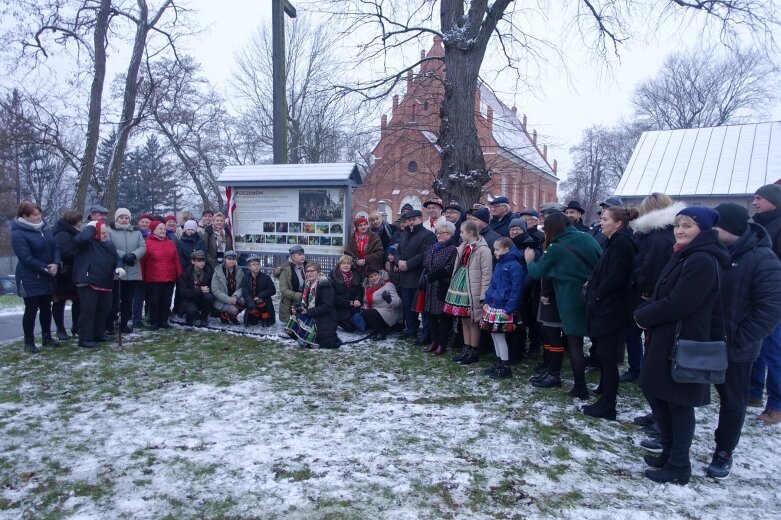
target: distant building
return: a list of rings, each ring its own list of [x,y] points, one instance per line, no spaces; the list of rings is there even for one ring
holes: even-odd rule
[[[648,194],[661,192],[690,205],[713,207],[724,202],[734,202],[754,211],[751,202],[756,189],[766,184],[781,183],[781,122],[761,123],[678,130],[644,132],[635,148],[615,193],[622,198],[627,207],[637,207]]]
[[[417,209],[427,200],[435,196],[432,185],[440,170],[441,160],[437,137],[440,125],[440,108],[444,93],[442,62],[438,60],[423,61],[418,74],[409,72],[406,81],[406,91],[402,99],[395,95],[390,120],[384,114],[381,119],[381,138],[373,152],[374,161],[363,182],[353,194],[353,214],[365,214],[376,210],[387,213],[388,219],[392,221],[402,205],[408,203]],[[509,108],[500,101],[486,85],[479,85],[475,99],[475,122],[487,167],[495,174],[486,188],[488,198],[505,194],[510,200],[514,210],[525,207],[537,207],[544,202],[557,200],[556,160],[551,166],[547,159],[547,146],[538,146],[536,130],[529,134],[526,127],[526,115],[519,121],[515,107]],[[429,52],[421,51],[421,57],[444,57],[443,41],[437,35]]]

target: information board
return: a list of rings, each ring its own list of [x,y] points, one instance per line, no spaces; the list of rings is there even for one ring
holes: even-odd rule
[[[346,188],[320,188],[306,189],[284,188],[236,188],[234,198],[235,206],[232,217],[235,248],[240,251],[270,253],[287,253],[292,245],[300,244],[308,254],[341,255],[344,247],[345,235]]]

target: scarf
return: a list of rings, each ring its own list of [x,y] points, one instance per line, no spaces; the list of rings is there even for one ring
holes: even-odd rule
[[[225,229],[217,230],[213,228],[213,234],[215,238],[215,244],[217,252],[225,252]]]
[[[379,283],[375,285],[371,286],[367,286],[365,290],[365,296],[364,300],[367,309],[373,309],[373,294],[379,290],[384,287],[384,285],[389,281],[381,279]]]
[[[474,244],[469,244],[465,247],[464,252],[461,261],[461,265],[465,267],[468,263],[470,257],[474,247]]]
[[[233,294],[236,290],[236,268],[235,268],[228,272],[227,266],[223,263],[222,267],[226,278],[228,293]]]
[[[344,272],[339,269],[339,273],[341,274],[343,281],[348,290],[350,286],[353,278],[353,271],[351,270],[347,272]]]
[[[130,223],[126,224],[120,224],[116,222],[115,221],[114,225],[116,229],[125,230],[126,230],[130,229],[131,225]]]
[[[199,288],[201,285],[201,280],[204,272],[203,268],[199,270],[194,268],[193,270],[194,286]]]
[[[369,237],[368,233],[362,234],[358,234],[357,231],[354,236],[356,244],[356,248],[360,259],[364,259],[366,255],[366,249],[368,245]]]
[[[302,301],[307,309],[315,307],[316,294],[319,281],[319,277],[313,282],[307,281],[304,289],[302,295]]]
[[[674,253],[678,253],[682,251],[688,244],[684,245],[680,245],[676,243],[676,244],[673,245],[673,249]]]
[[[259,272],[257,276],[252,274],[250,275],[251,277],[251,298],[255,298],[258,293],[257,284],[259,276]]]
[[[42,221],[37,223],[33,223],[22,217],[18,217],[17,222],[31,228],[36,231],[40,231],[42,228],[44,224],[43,219]]]

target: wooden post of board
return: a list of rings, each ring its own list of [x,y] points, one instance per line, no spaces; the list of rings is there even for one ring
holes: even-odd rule
[[[273,155],[275,164],[284,164],[288,163],[287,144],[287,114],[286,95],[285,47],[284,14],[292,18],[296,18],[296,10],[288,0],[272,0],[272,22],[273,72]]]

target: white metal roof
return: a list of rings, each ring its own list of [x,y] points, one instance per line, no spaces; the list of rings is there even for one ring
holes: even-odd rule
[[[646,196],[654,192],[661,192],[671,196],[692,196],[741,195],[752,194],[761,186],[781,180],[781,122],[762,123],[692,129],[644,132],[635,148],[616,190],[616,195],[623,197],[637,197]]]
[[[312,164],[274,164],[226,166],[218,178],[220,184],[256,182],[291,182],[295,183],[302,182],[312,183],[321,182],[346,182],[352,179],[355,183],[361,184],[361,177],[357,165],[353,163],[316,163]]]
[[[493,113],[493,125],[492,134],[498,145],[516,157],[533,166],[545,174],[555,177],[553,170],[537,149],[522,126],[521,122],[515,113],[501,101],[495,95],[487,85],[480,83],[480,109],[482,117],[487,117],[487,107],[491,106]]]

